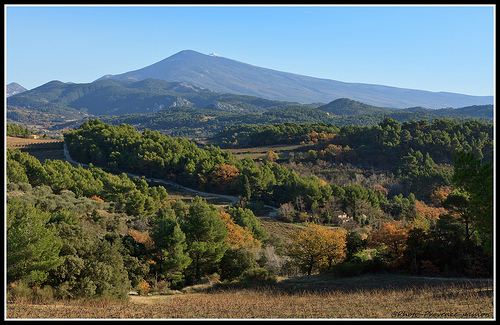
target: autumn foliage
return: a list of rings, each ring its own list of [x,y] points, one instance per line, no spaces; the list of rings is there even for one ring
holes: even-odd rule
[[[401,221],[397,221],[393,222],[385,222],[381,223],[378,229],[370,234],[367,239],[368,247],[376,248],[380,248],[394,265],[398,265],[403,262],[403,254],[406,248],[408,233],[408,229],[403,226]]]
[[[137,287],[138,290],[140,294],[144,295],[148,294],[151,288],[150,284],[147,281],[143,280],[142,281]]]
[[[443,186],[438,188],[430,194],[430,199],[435,206],[439,206],[447,197],[452,191],[453,190],[449,187]]]
[[[94,195],[90,197],[90,199],[98,202],[103,202],[105,201],[98,196]]]
[[[307,224],[305,229],[298,232],[292,235],[292,243],[289,250],[289,255],[301,265],[306,271],[310,276],[314,268],[329,269],[333,265],[343,261],[346,256],[346,239],[347,231],[342,228],[336,230],[316,224]]]
[[[230,247],[235,248],[257,248],[261,246],[261,242],[254,238],[253,237],[251,231],[247,227],[243,227],[235,223],[230,214],[220,210],[219,214],[222,220],[225,224],[228,231],[228,235],[225,241]]]
[[[149,234],[149,231],[142,233],[136,230],[132,229],[130,230],[129,230],[128,234],[133,237],[133,238],[136,242],[144,244],[146,249],[153,249],[154,247],[154,243]]]
[[[211,174],[211,184],[223,192],[233,189],[240,173],[239,172],[238,168],[232,165],[226,164],[222,164],[216,166],[215,170]]]
[[[414,202],[413,209],[413,213],[428,220],[437,220],[441,214],[445,212],[445,209],[441,207],[435,207],[427,206],[424,202],[417,200]]]

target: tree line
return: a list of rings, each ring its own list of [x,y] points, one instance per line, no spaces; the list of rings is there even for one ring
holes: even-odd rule
[[[29,130],[28,129],[27,127],[23,127],[18,125],[7,123],[6,128],[6,134],[7,136],[23,138],[29,138],[30,135],[34,135],[35,133]]]
[[[185,139],[176,139],[148,130],[140,133],[128,125],[112,126],[97,120],[90,120],[64,136],[73,159],[89,164],[89,168],[75,167],[66,162],[46,160],[43,164],[33,157],[19,151],[7,150],[7,187],[30,193],[9,198],[7,218],[8,282],[20,284],[21,279],[34,287],[49,285],[62,297],[106,295],[124,297],[131,287],[146,292],[153,288],[176,288],[218,276],[221,280],[244,279],[269,280],[287,265],[298,264],[304,273],[329,272],[345,275],[388,269],[420,274],[449,274],[488,277],[492,269],[493,219],[493,163],[470,152],[458,151],[453,154],[453,168],[444,187],[440,182],[430,187],[429,202],[424,202],[415,194],[390,196],[383,186],[366,187],[359,184],[329,184],[315,176],[301,177],[294,171],[272,161],[256,162],[250,159],[238,160],[229,152],[213,146],[202,148]],[[190,204],[171,200],[163,186],[149,186],[144,177],[129,179],[122,171],[138,173],[148,177],[169,179],[188,186],[221,193],[239,194],[240,204],[220,210],[197,197]],[[291,237],[292,242],[282,245],[276,237],[267,235],[252,211],[259,201],[281,206],[277,217],[287,221],[304,223],[306,227]],[[420,155],[413,152],[417,168],[427,171],[437,170],[428,151],[419,164]],[[313,143],[335,139],[325,131],[307,133]],[[345,212],[359,227],[350,227],[339,219],[336,211]],[[382,130],[398,132],[396,124],[387,119],[388,126],[379,126]],[[95,165],[119,174],[108,173]]]
[[[233,280],[254,269],[259,269],[255,253],[268,235],[251,210],[235,206],[224,209],[218,209],[197,197],[187,204],[180,200],[170,200],[163,186],[149,186],[144,179],[136,177],[130,179],[125,174],[115,175],[89,165],[88,169],[73,166],[66,162],[48,159],[41,163],[29,154],[9,149],[7,153],[7,189],[12,193],[23,193],[9,195],[7,202],[7,279],[11,289],[20,290],[26,284],[37,294],[50,294],[62,299],[83,297],[108,296],[124,298],[131,289],[144,289],[141,283],[154,284],[157,288],[172,289],[199,282],[215,273],[220,275],[221,280]]]
[[[407,153],[419,151],[425,156],[428,152],[437,163],[453,163],[453,152],[459,151],[472,152],[486,162],[492,160],[493,150],[493,124],[474,120],[459,122],[454,119],[437,118],[431,122],[423,119],[400,122],[388,117],[376,125],[372,126],[347,125],[341,126],[330,123],[283,123],[270,125],[260,124],[244,124],[227,127],[218,133],[214,138],[220,142],[222,147],[243,148],[247,147],[283,144],[306,144],[315,145],[314,149],[321,159],[344,162],[338,151],[348,146],[356,151],[354,162],[376,167],[391,165]]]

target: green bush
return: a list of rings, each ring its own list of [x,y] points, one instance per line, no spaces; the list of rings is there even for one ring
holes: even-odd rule
[[[387,264],[382,257],[381,257],[377,255],[371,259],[367,260],[362,263],[362,272],[365,273],[374,273],[381,272],[387,270]]]
[[[358,275],[362,273],[362,264],[358,263],[350,262],[344,262],[333,266],[333,270],[332,271],[334,275],[345,277]]]
[[[243,273],[240,277],[240,281],[245,282],[276,282],[276,277],[272,275],[270,275],[267,269],[258,267],[256,268],[250,269],[243,272]]]
[[[13,183],[9,182],[8,184],[7,182],[7,191],[14,191],[18,190],[19,187],[17,183]]]
[[[247,270],[257,266],[255,259],[254,253],[248,250],[242,248],[236,249],[231,248],[227,250],[219,263],[219,266],[221,270],[221,280],[232,280],[237,278],[243,274]]]
[[[33,189],[32,188],[31,184],[23,182],[19,182],[21,183],[18,183],[19,189],[20,190],[24,192],[29,192]]]

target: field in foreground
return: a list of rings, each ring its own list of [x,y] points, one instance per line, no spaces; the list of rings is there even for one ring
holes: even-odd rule
[[[388,275],[365,275],[351,278],[340,278],[321,276],[301,277],[286,279],[268,287],[214,286],[205,291],[189,291],[190,293],[156,296],[131,296],[128,302],[55,302],[43,304],[32,304],[25,302],[7,302],[7,318],[88,318],[111,319],[144,318],[148,319],[195,318],[211,319],[232,318],[247,319],[298,318],[384,318],[494,318],[493,305],[493,282],[488,280],[444,279]]]

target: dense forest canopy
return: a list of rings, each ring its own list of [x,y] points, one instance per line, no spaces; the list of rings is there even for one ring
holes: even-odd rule
[[[326,186],[316,177],[299,177],[296,172],[269,161],[259,164],[249,159],[238,160],[230,153],[212,145],[202,148],[183,138],[173,138],[148,130],[140,133],[128,125],[114,126],[95,120],[90,120],[77,129],[67,132],[65,138],[69,150],[74,158],[85,163],[91,162],[114,171],[125,170],[151,177],[169,179],[190,187],[222,193],[235,193],[244,197],[262,200],[274,206],[296,200],[299,195],[303,197],[307,207],[317,204],[323,205],[332,194],[332,186]],[[294,159],[309,161],[323,160],[341,164],[357,164],[370,168],[381,168],[392,171],[406,188],[402,193],[406,196],[413,192],[419,200],[430,202],[430,196],[435,187],[451,186],[451,167],[454,151],[470,152],[485,162],[491,161],[493,153],[493,126],[477,121],[468,121],[461,123],[452,120],[438,119],[432,123],[411,121],[402,124],[387,117],[382,123],[373,127],[346,126],[341,128],[323,124],[301,125],[292,123],[270,126],[240,126],[225,133],[241,136],[241,141],[255,145],[259,143],[270,144],[306,141],[314,146],[303,155],[297,154]]]
[[[283,144],[311,144],[315,146],[314,150],[319,150],[323,160],[328,160],[344,162],[335,152],[347,146],[355,150],[355,162],[373,166],[391,166],[404,156],[418,152],[425,156],[427,152],[437,163],[444,163],[451,164],[453,160],[453,152],[460,151],[472,152],[486,162],[493,160],[493,125],[474,120],[461,122],[454,120],[438,118],[431,122],[425,120],[404,122],[400,123],[390,118],[386,118],[376,126],[362,126],[348,125],[340,127],[331,123],[289,123],[269,125],[258,124],[248,125],[239,125],[228,127],[221,131],[214,137],[224,147],[241,148],[259,146]]]
[[[111,125],[93,118],[64,134],[65,143],[73,159],[90,166],[86,168],[57,160],[40,161],[26,153],[7,149],[7,188],[9,192],[7,214],[8,282],[20,286],[23,282],[32,287],[51,286],[61,298],[105,296],[124,297],[132,287],[145,294],[154,285],[155,290],[173,289],[215,277],[223,281],[272,280],[275,275],[318,272],[350,275],[387,270],[417,274],[441,274],[463,276],[489,276],[492,271],[493,227],[493,125],[478,121],[461,121],[446,119],[398,121],[387,117],[374,126],[360,126],[319,122],[309,123],[248,124],[226,127],[214,138],[228,148],[284,144],[296,144],[302,149],[285,158],[270,151],[259,162],[250,158],[238,159],[229,151],[213,145],[200,146],[184,138],[174,138],[149,129],[138,131],[129,124]],[[199,198],[186,202],[170,199],[165,188],[147,183],[150,178],[168,180],[194,189],[239,196],[239,202],[229,207],[218,208]],[[277,209],[276,220],[301,226],[286,240],[266,231],[258,220],[265,204]],[[144,176],[129,178],[125,172]]]

